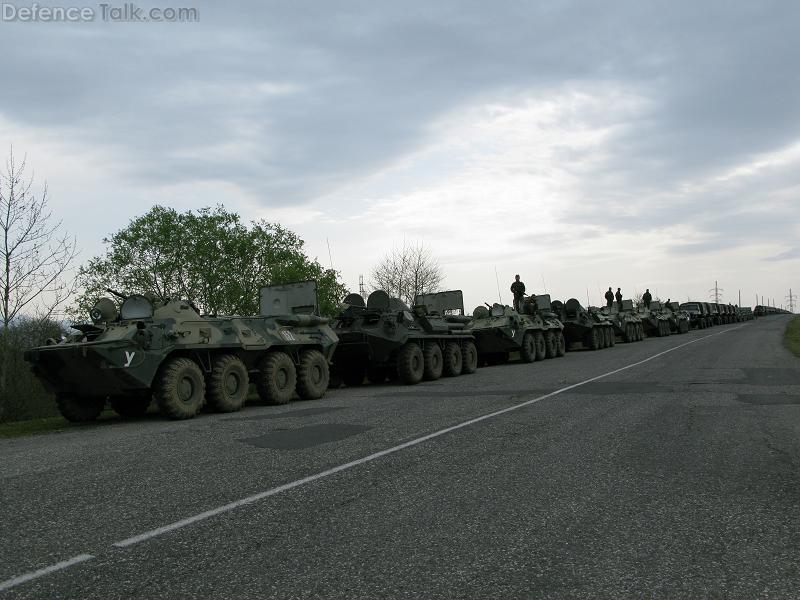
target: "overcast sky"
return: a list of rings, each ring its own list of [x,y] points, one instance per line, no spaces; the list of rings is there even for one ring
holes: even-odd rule
[[[0,22],[0,147],[27,154],[39,180],[48,180],[53,208],[78,239],[84,260],[103,250],[101,240],[156,203],[188,210],[221,203],[246,218],[276,220],[298,232],[323,264],[332,263],[352,289],[386,251],[406,240],[429,244],[446,272],[446,287],[464,289],[468,308],[497,298],[496,269],[504,302],[515,272],[533,291],[600,304],[606,287],[619,285],[627,296],[648,288],[663,299],[705,299],[717,279],[727,301],[753,305],[757,293],[784,304],[790,286],[800,292],[800,238],[800,2],[535,2],[405,2],[313,0],[240,3],[176,3],[200,9],[197,23]]]

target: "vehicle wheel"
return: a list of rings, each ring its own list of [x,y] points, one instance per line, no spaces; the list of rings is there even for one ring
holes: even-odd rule
[[[458,343],[454,342],[446,342],[443,354],[443,374],[448,377],[460,375],[462,370],[462,356],[461,349]]]
[[[212,366],[212,370],[208,377],[206,385],[208,403],[215,412],[234,412],[240,410],[246,401],[249,391],[249,375],[246,367],[240,358],[232,354],[224,354],[215,359]]]
[[[364,382],[366,368],[360,364],[347,364],[342,367],[340,373],[342,380],[346,386],[351,387],[361,386]]]
[[[299,397],[306,400],[322,398],[328,386],[330,376],[329,365],[323,354],[319,350],[313,349],[308,349],[301,352],[297,372],[297,380],[296,389]]]
[[[373,384],[381,384],[386,382],[388,375],[386,367],[382,366],[369,365],[366,370],[366,376],[368,381]]]
[[[465,341],[461,350],[462,354],[462,374],[471,374],[476,372],[478,367],[478,354],[476,344],[471,340]]]
[[[585,342],[586,347],[590,350],[594,351],[599,349],[600,345],[600,338],[598,328],[594,327],[586,333]]]
[[[68,395],[58,395],[56,399],[58,409],[62,416],[69,421],[77,423],[93,421],[98,417],[105,407],[105,397],[79,397]]]
[[[267,404],[274,405],[282,405],[290,402],[294,394],[297,382],[297,375],[295,366],[290,356],[282,351],[273,351],[268,353],[261,359],[256,380],[256,386],[261,400]]]
[[[546,358],[547,345],[543,334],[540,330],[534,333],[535,343],[535,357],[538,362]]]
[[[523,337],[520,350],[520,356],[523,362],[529,363],[536,361],[536,345],[533,332],[526,332]]]
[[[608,328],[610,345],[612,347],[614,347],[616,343],[616,334],[614,329],[613,326]]]
[[[639,341],[643,341],[645,337],[645,333],[644,326],[641,322],[637,324],[638,332],[638,339]]]
[[[436,380],[441,377],[443,369],[443,357],[441,348],[437,342],[431,341],[426,346],[423,352],[424,366],[424,372],[423,379],[428,380]]]
[[[408,342],[401,347],[398,353],[397,360],[397,370],[400,381],[405,384],[415,384],[421,381],[424,375],[424,357],[419,345],[413,342]]]
[[[563,332],[558,332],[556,335],[557,350],[556,355],[557,357],[561,357],[565,356],[567,350],[566,347],[566,341]]]
[[[624,328],[623,337],[623,342],[629,343],[633,341],[633,334],[632,327],[631,323],[626,323]]]
[[[609,346],[610,342],[608,338],[607,331],[605,327],[599,328],[600,343],[599,345],[600,349],[604,349]]]
[[[555,358],[557,355],[557,344],[554,332],[550,331],[545,332],[546,354],[546,358]]]
[[[145,394],[134,396],[115,396],[110,398],[109,402],[113,410],[120,416],[128,418],[136,418],[144,416],[148,409],[152,399],[152,395],[149,391]]]
[[[188,358],[177,357],[168,361],[162,368],[157,378],[154,394],[161,413],[172,419],[186,419],[194,417],[202,408],[205,401],[205,379],[202,371],[196,362]]]

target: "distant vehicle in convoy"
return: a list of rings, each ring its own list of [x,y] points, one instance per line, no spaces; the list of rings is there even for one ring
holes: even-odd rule
[[[671,335],[670,316],[664,311],[659,301],[651,301],[649,309],[640,304],[638,313],[642,321],[646,335],[661,337]]]
[[[474,335],[481,363],[492,364],[507,362],[511,353],[518,353],[521,361],[528,362],[564,356],[566,349],[566,343],[563,332],[564,326],[551,309],[550,295],[535,295],[535,299],[527,298],[522,302],[521,313],[508,306],[497,304],[476,307],[468,330]]]
[[[755,318],[751,307],[739,307],[740,320],[745,321],[752,320]]]
[[[640,318],[634,309],[632,300],[623,300],[622,310],[618,310],[616,306],[589,307],[589,312],[594,314],[598,320],[602,320],[611,323],[615,337],[620,339],[624,342],[629,343],[644,340],[644,329]]]
[[[713,321],[706,303],[693,301],[680,304],[680,309],[688,313],[690,320],[690,324],[693,329],[704,329],[713,325]]]
[[[555,300],[551,304],[552,311],[564,325],[564,334],[566,341],[566,349],[570,350],[575,343],[581,343],[585,349],[594,350],[615,346],[616,337],[613,323],[597,312],[585,309],[576,298],[571,298],[564,303]]]
[[[664,310],[669,319],[671,332],[679,334],[687,333],[691,329],[690,316],[688,312],[681,309],[678,302],[670,302],[664,304]]]
[[[478,354],[473,335],[465,329],[469,319],[463,316],[463,300],[460,291],[438,293],[437,306],[430,310],[426,304],[416,304],[412,309],[380,289],[369,295],[366,304],[359,294],[351,294],[345,298],[343,308],[334,321],[334,330],[340,340],[333,358],[334,377],[349,386],[363,385],[365,377],[372,383],[382,383],[388,379],[396,379],[405,384],[416,384],[423,380],[434,380],[440,377],[474,373],[478,366]],[[461,303],[458,307],[445,307]]]
[[[65,418],[73,422],[91,421],[99,415],[107,403],[122,416],[144,415],[154,397],[162,414],[174,419],[193,418],[206,403],[217,412],[238,411],[246,401],[250,380],[254,381],[261,399],[268,404],[285,404],[296,394],[305,399],[320,398],[328,388],[329,364],[338,340],[327,320],[317,315],[317,283],[308,281],[290,284],[266,286],[260,289],[260,314],[256,316],[202,316],[190,300],[157,301],[145,295],[112,293],[122,300],[120,307],[110,298],[101,298],[91,311],[92,323],[72,325],[77,332],[64,341],[35,348],[25,353],[25,358],[48,388],[55,392],[58,408]]]

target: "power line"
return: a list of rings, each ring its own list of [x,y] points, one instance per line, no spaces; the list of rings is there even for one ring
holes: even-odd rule
[[[715,279],[715,284],[713,288],[709,289],[709,294],[711,298],[713,298],[715,303],[719,303],[722,296],[723,289],[718,286],[718,283]]]

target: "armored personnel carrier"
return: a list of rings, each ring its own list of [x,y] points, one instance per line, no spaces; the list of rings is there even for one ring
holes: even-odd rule
[[[639,308],[639,315],[642,321],[646,335],[662,337],[670,335],[672,331],[670,323],[670,317],[664,309],[659,301],[652,301],[649,308],[645,308],[642,304]]]
[[[620,338],[623,342],[630,343],[642,340],[644,336],[643,327],[640,318],[634,309],[631,300],[623,300],[623,310],[618,310],[616,306],[590,307],[589,311],[596,314],[597,318],[610,322],[613,328],[615,336]]]
[[[664,304],[664,313],[668,315],[671,332],[679,334],[687,333],[690,329],[690,317],[688,312],[681,310],[678,302],[668,302]]]
[[[497,304],[476,307],[468,330],[474,335],[479,355],[481,361],[491,364],[507,361],[510,353],[518,352],[521,360],[526,362],[564,356],[566,349],[566,342],[563,332],[564,326],[552,311],[550,297],[546,294],[524,299],[521,314],[508,306]]]
[[[590,350],[597,350],[615,345],[616,338],[613,323],[596,312],[591,312],[583,308],[575,298],[571,298],[564,303],[560,301],[553,301],[551,305],[552,310],[564,325],[563,331],[566,341],[566,347],[569,351],[575,343],[582,343],[584,347]]]
[[[679,309],[688,314],[691,328],[696,329],[704,329],[712,325],[710,314],[706,312],[706,307],[704,302],[687,302],[679,305]]]
[[[461,291],[444,292],[436,295],[435,306],[424,302],[424,296],[412,309],[380,289],[369,295],[366,304],[358,294],[351,294],[345,298],[342,310],[335,320],[334,329],[340,340],[333,359],[334,373],[347,385],[361,385],[366,377],[371,383],[381,383],[388,379],[397,379],[406,384],[416,384],[423,380],[435,380],[442,376],[452,376],[475,372],[478,365],[478,355],[473,335],[466,330],[467,319],[463,314],[463,301]]]
[[[260,314],[256,316],[202,316],[190,300],[156,301],[144,295],[115,293],[122,301],[120,306],[109,298],[100,299],[91,312],[92,323],[72,325],[77,332],[61,342],[35,348],[24,354],[35,372],[56,395],[59,410],[66,419],[76,422],[95,420],[108,402],[114,410],[125,417],[143,415],[154,398],[162,414],[174,419],[193,418],[206,403],[215,411],[228,412],[239,410],[247,398],[250,380],[254,381],[261,399],[270,404],[287,404],[296,393],[302,398],[320,398],[328,387],[329,363],[338,340],[327,320],[317,315],[316,282],[307,281],[292,284],[267,286],[260,289]]]

